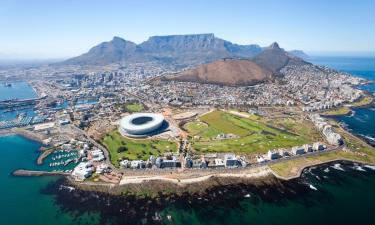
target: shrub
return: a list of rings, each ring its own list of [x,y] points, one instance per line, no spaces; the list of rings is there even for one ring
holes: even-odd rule
[[[119,148],[118,146],[117,152],[120,153],[128,150],[129,149],[125,146],[120,146]]]

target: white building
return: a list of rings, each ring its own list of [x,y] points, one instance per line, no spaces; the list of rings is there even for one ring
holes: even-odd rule
[[[270,161],[271,160],[277,159],[281,157],[279,151],[273,150],[269,150],[267,153],[267,157]]]
[[[105,173],[110,171],[110,168],[107,164],[103,163],[99,165],[96,167],[96,173],[99,174]]]
[[[81,162],[75,167],[72,173],[72,176],[76,178],[77,180],[81,180],[82,181],[91,176],[94,170],[94,168],[90,162]]]
[[[226,169],[227,168],[237,168],[239,163],[238,162],[238,161],[234,154],[226,154],[224,157],[224,161]]]
[[[100,162],[106,159],[105,158],[103,151],[99,149],[97,149],[95,150],[90,151],[90,155],[92,156],[92,160],[95,162]]]
[[[307,154],[307,152],[312,152],[313,150],[313,149],[312,145],[306,144],[304,145],[303,146],[304,150]]]
[[[124,161],[120,161],[120,163],[119,163],[122,168],[128,168],[130,163],[128,160],[122,160]]]
[[[313,144],[313,150],[317,151],[321,151],[325,149],[325,146],[322,144],[318,142],[317,142]]]
[[[142,160],[134,160],[130,162],[130,168],[134,169],[145,168],[146,163]]]
[[[310,115],[310,118],[315,125],[318,129],[320,131],[321,131],[324,136],[329,144],[334,145],[342,145],[344,142],[340,134],[337,133],[333,131],[332,126],[327,123],[324,118],[321,117],[317,114],[312,114],[314,115]]]
[[[262,156],[256,156],[256,159],[258,163],[262,163],[267,161],[267,159],[266,159]]]
[[[305,152],[304,148],[300,146],[297,146],[292,148],[292,153],[295,155],[300,155],[305,153]]]

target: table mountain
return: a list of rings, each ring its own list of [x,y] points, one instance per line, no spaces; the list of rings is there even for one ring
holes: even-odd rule
[[[156,36],[150,37],[148,40],[137,45],[134,43],[115,36],[111,41],[102,43],[94,47],[83,55],[66,60],[61,64],[76,64],[80,65],[101,64],[115,63],[142,62],[153,61],[163,63],[174,63],[180,65],[196,65],[213,61],[219,59],[230,57],[243,58],[249,58],[253,57],[261,52],[262,48],[257,45],[240,45],[215,37],[214,34],[196,34],[192,35],[178,35]]]

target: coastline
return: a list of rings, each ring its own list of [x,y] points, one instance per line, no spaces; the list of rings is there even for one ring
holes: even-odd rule
[[[335,116],[348,116],[352,114],[353,113],[353,109],[358,108],[367,108],[374,104],[374,98],[370,92],[365,91],[366,94],[361,99],[350,104],[349,104],[335,108],[319,112],[319,114],[326,117]]]
[[[14,128],[10,129],[4,129],[0,130],[0,137],[5,136],[19,135],[31,140],[38,142],[42,144],[42,137],[30,131],[20,128]]]
[[[224,188],[229,186],[266,184],[271,185],[273,184],[275,180],[282,182],[292,182],[290,181],[301,179],[304,172],[305,171],[315,167],[327,165],[335,163],[342,164],[355,164],[375,166],[375,164],[354,160],[342,159],[335,159],[324,162],[308,164],[299,169],[297,175],[294,176],[286,177],[279,175],[266,165],[251,173],[239,173],[234,171],[226,173],[220,173],[201,176],[193,178],[177,179],[179,178],[171,178],[160,176],[127,176],[128,180],[118,185],[101,182],[76,182],[71,176],[66,176],[65,185],[70,186],[82,191],[91,191],[109,194],[112,195],[130,195],[143,196],[145,195],[154,197],[161,193],[172,195],[180,195],[185,193],[196,194],[203,193],[212,188],[220,189],[222,187]]]
[[[141,185],[137,184],[129,185],[125,188],[101,186],[80,187],[71,185],[64,177],[52,183],[41,191],[44,194],[53,195],[56,203],[62,211],[69,212],[96,212],[100,214],[101,219],[100,224],[139,224],[139,221],[148,221],[144,224],[163,224],[172,218],[167,214],[162,214],[163,210],[175,203],[189,206],[206,207],[208,203],[216,205],[229,205],[238,204],[241,199],[248,198],[254,201],[259,201],[259,198],[265,201],[272,201],[289,197],[294,198],[313,191],[308,186],[295,181],[283,181],[276,178],[271,175],[260,179],[244,179],[238,182],[238,178],[213,178],[198,185],[194,184],[190,184],[184,187],[169,183],[155,182],[149,182]]]
[[[194,193],[195,186],[201,187],[198,191],[201,191],[202,187],[211,188],[215,186],[226,185],[226,183],[233,184],[250,183],[255,180],[260,181],[267,181],[271,177],[281,180],[288,181],[295,179],[300,178],[304,171],[309,168],[334,162],[350,162],[371,165],[375,165],[368,162],[361,161],[344,158],[335,158],[330,160],[321,162],[313,162],[305,163],[297,170],[295,175],[289,176],[282,176],[273,171],[270,166],[278,163],[278,161],[269,163],[265,165],[257,165],[252,167],[232,169],[217,169],[195,170],[189,170],[181,171],[177,170],[143,171],[132,170],[126,171],[119,184],[114,184],[102,182],[87,181],[83,182],[75,181],[69,174],[65,174],[70,185],[83,190],[92,190],[94,191],[99,189],[105,192],[114,193],[114,190],[131,190],[137,193],[142,193],[145,191],[141,188],[150,189],[154,189],[162,192],[165,187],[178,193],[181,188],[191,189]],[[14,176],[31,176],[54,175],[62,175],[60,174],[55,174],[43,171],[36,173],[32,171],[24,171],[21,173],[15,173]],[[23,131],[19,130],[6,134],[9,135],[20,135],[33,140],[40,141],[40,139],[29,132]],[[362,137],[351,133],[346,130],[345,131],[362,141],[367,141]],[[213,182],[218,180],[226,182]],[[328,154],[324,152],[320,154]],[[292,161],[297,159],[290,159]],[[37,158],[40,158],[42,154]],[[157,188],[161,186],[162,188]]]
[[[88,205],[90,210],[95,211],[99,209],[104,219],[113,219],[114,217],[123,218],[124,213],[129,220],[143,218],[155,222],[155,217],[156,213],[160,212],[171,204],[176,203],[205,206],[208,202],[218,204],[223,203],[227,204],[228,199],[235,199],[239,200],[248,198],[254,200],[259,198],[264,201],[277,202],[286,198],[298,198],[302,195],[309,194],[316,192],[316,187],[306,180],[306,174],[316,175],[310,172],[310,167],[303,169],[303,170],[298,178],[283,180],[276,177],[271,174],[263,177],[242,178],[234,177],[213,177],[199,183],[199,185],[193,183],[182,186],[174,183],[162,181],[157,182],[155,181],[145,182],[141,184],[128,184],[125,186],[82,185],[75,183],[71,183],[68,177],[64,177],[52,183],[46,188],[42,192],[46,194],[51,194],[55,196],[57,204],[65,210],[70,211],[80,210],[82,201],[86,204],[81,210],[88,211]],[[346,171],[346,168],[352,168],[359,165],[345,160],[341,161],[327,162],[322,165],[316,165],[316,168],[323,167]],[[151,214],[145,215],[140,208],[147,210]],[[334,163],[341,163],[336,168]]]
[[[259,165],[252,167],[240,169],[211,170],[185,171],[181,173],[177,170],[153,171],[126,171],[119,184],[113,184],[101,182],[95,182],[91,181],[79,182],[71,178],[68,174],[64,174],[71,185],[83,190],[96,190],[98,186],[103,190],[107,190],[110,194],[116,189],[122,190],[130,189],[142,193],[142,189],[138,187],[134,188],[134,186],[143,186],[149,188],[154,186],[157,191],[159,186],[171,186],[176,192],[178,188],[185,187],[195,189],[191,186],[206,186],[211,187],[225,185],[225,182],[214,182],[212,181],[223,180],[232,184],[248,183],[255,180],[267,181],[270,176],[281,180],[288,181],[295,179],[300,178],[304,171],[309,168],[333,162],[340,162],[344,161],[371,165],[375,165],[371,163],[343,158],[336,158],[327,161],[316,163],[306,163],[300,167],[295,175],[291,176],[282,176],[273,171],[269,166],[273,164],[273,162],[266,165]],[[20,128],[12,128],[14,129],[0,130],[0,136],[19,135],[37,142],[42,143],[42,137],[28,130]],[[62,174],[51,173],[44,171],[24,171],[19,174],[16,170],[14,176],[27,176],[60,175]],[[351,135],[369,144],[367,139],[352,133],[340,126],[343,129]],[[371,101],[368,105],[352,106],[349,108],[369,107],[373,102],[374,97],[370,97]],[[40,165],[43,155],[48,155],[46,151],[37,158]]]

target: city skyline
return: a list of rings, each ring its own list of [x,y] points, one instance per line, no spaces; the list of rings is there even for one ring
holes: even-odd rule
[[[102,42],[111,40],[113,36],[119,36],[127,40],[139,43],[147,40],[151,36],[160,35],[214,33],[218,37],[239,44],[258,44],[265,47],[276,41],[286,50],[299,49],[311,54],[371,54],[375,52],[372,42],[375,38],[375,31],[369,29],[374,21],[372,12],[375,8],[375,3],[368,1],[355,2],[351,0],[345,1],[316,1],[312,3],[303,3],[291,0],[280,2],[270,0],[264,1],[249,1],[221,2],[207,1],[203,3],[191,1],[188,4],[176,1],[163,1],[159,2],[145,1],[130,2],[110,1],[105,4],[100,1],[60,1],[50,2],[41,0],[32,2],[26,1],[4,1],[0,10],[0,23],[3,31],[0,40],[0,58],[66,58],[79,55],[87,51],[92,47]]]

